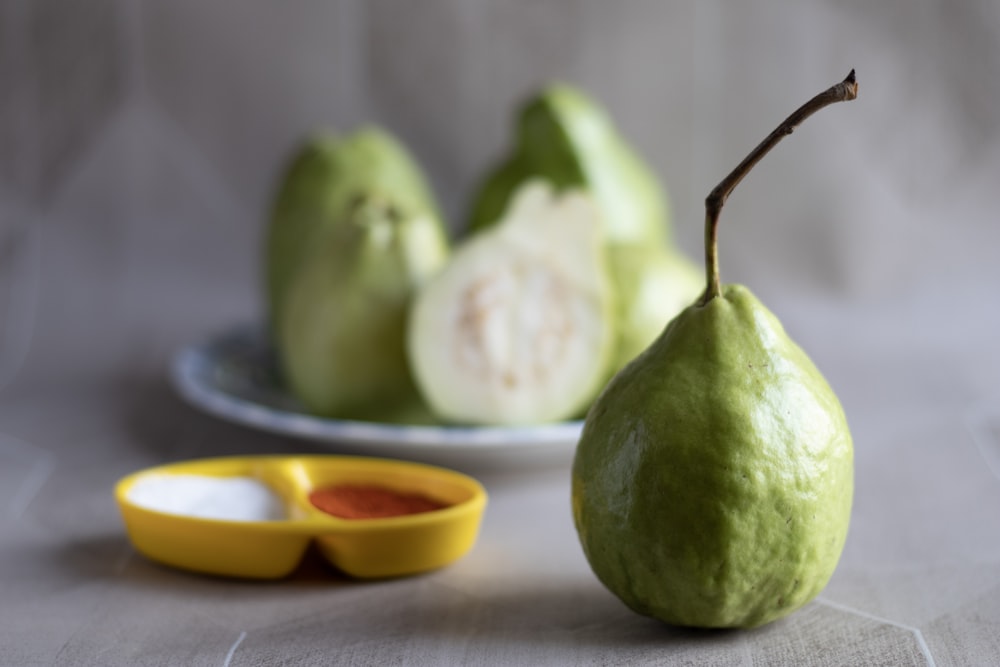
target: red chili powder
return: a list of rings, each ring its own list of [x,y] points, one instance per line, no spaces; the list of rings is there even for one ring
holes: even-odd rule
[[[357,485],[345,484],[321,488],[310,493],[309,498],[313,505],[325,512],[343,519],[364,519],[383,518],[427,512],[443,508],[445,504],[423,495],[414,493],[403,493],[375,485]]]

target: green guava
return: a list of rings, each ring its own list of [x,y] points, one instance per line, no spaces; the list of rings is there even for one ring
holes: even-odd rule
[[[296,271],[290,278],[277,327],[276,346],[287,385],[312,414],[336,418],[396,422],[431,421],[412,379],[405,345],[408,311],[418,288],[445,265],[450,249],[439,222],[425,214],[411,215],[393,205],[388,197],[361,195],[337,223],[319,231],[308,248],[304,248]]]
[[[777,319],[745,288],[733,284],[705,305],[695,304],[682,311],[650,347],[615,376],[589,411],[573,465],[573,513],[583,549],[597,577],[635,611],[678,625],[705,627],[754,627],[786,615],[818,595],[834,571],[847,535],[853,488],[852,441],[839,400],[804,352],[787,336]]]
[[[305,254],[314,243],[314,235],[345,218],[348,210],[359,196],[374,193],[389,197],[394,206],[410,215],[429,217],[444,229],[437,203],[421,170],[405,146],[383,129],[369,125],[343,137],[322,132],[308,139],[295,153],[282,173],[266,232],[264,266],[268,320],[272,332],[276,329],[285,300],[286,291]]]
[[[847,537],[853,494],[853,445],[845,414],[835,393],[803,350],[788,336],[780,322],[746,287],[720,282],[717,242],[718,219],[725,201],[754,165],[801,122],[828,104],[856,99],[858,87],[853,69],[845,80],[818,95],[794,112],[746,157],[706,198],[706,288],[700,297],[671,320],[659,337],[613,377],[588,412],[572,468],[572,510],[583,552],[597,577],[630,608],[671,624],[700,627],[755,627],[785,616],[814,598],[825,586],[835,570]]]

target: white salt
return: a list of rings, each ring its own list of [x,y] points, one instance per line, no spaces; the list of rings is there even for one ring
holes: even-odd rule
[[[127,498],[135,505],[161,512],[202,518],[238,521],[261,521],[280,520],[286,518],[286,511],[282,500],[269,486],[255,478],[242,476],[218,477],[200,475],[159,473],[144,476],[137,480],[128,491]]]

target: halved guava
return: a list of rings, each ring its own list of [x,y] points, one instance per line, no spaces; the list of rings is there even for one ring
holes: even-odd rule
[[[614,300],[604,254],[599,208],[589,195],[576,190],[555,194],[549,184],[533,180],[518,190],[499,225],[474,235],[457,248],[446,268],[422,287],[411,313],[408,341],[410,360],[419,389],[435,414],[451,422],[486,424],[531,424],[557,421],[582,415],[608,378],[617,337],[612,317]]]

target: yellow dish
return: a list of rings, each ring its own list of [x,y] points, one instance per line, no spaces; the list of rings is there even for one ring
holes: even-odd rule
[[[476,541],[487,498],[483,485],[469,476],[439,467],[386,459],[324,455],[306,456],[255,456],[202,459],[159,466],[127,475],[116,484],[115,494],[129,537],[137,550],[150,559],[178,568],[217,575],[267,579],[285,577],[297,567],[310,543],[315,541],[326,560],[345,573],[355,578],[381,578],[414,574],[446,566],[468,552]],[[283,499],[287,514],[285,519],[265,521],[241,521],[203,518],[154,510],[135,504],[128,496],[133,486],[147,475],[180,474],[219,477],[252,477],[266,484]],[[373,519],[342,519],[317,509],[309,500],[310,492],[328,485],[343,484],[374,484],[397,492],[422,494],[447,505],[442,509],[416,514]]]

